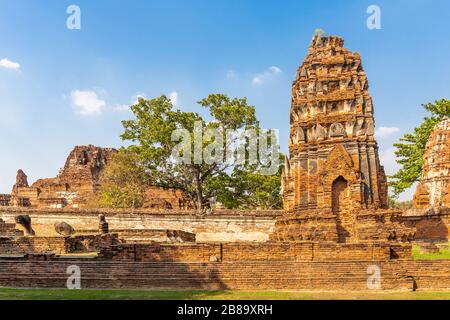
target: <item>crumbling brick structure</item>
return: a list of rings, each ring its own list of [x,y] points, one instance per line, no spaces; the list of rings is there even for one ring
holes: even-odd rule
[[[17,174],[16,183],[13,188],[12,195],[14,200],[13,204],[17,206],[26,206],[48,208],[78,207],[83,206],[92,195],[98,191],[100,174],[117,151],[110,148],[101,148],[90,145],[88,146],[78,146],[73,149],[68,157],[64,166],[59,175],[55,178],[43,179],[38,180],[31,186],[28,185],[27,177],[23,171],[19,170]]]
[[[5,194],[0,194],[0,207],[5,207],[10,205],[11,199],[11,195]]]
[[[428,141],[424,157],[424,163],[421,181],[417,187],[414,198],[414,207],[418,209],[422,209],[442,207],[450,207],[450,119],[447,117],[437,124]]]
[[[29,186],[26,174],[21,169],[17,172],[16,183],[13,187],[12,193],[10,199],[0,197],[0,205],[9,205],[20,207],[52,208],[56,209],[63,208],[81,208],[85,206],[89,200],[99,191],[101,174],[118,150],[110,148],[103,148],[89,145],[87,146],[76,146],[69,155],[64,166],[58,176],[54,178],[41,179]],[[149,187],[146,193],[144,208],[157,209],[182,209],[189,208],[189,203],[181,191],[171,189],[167,190],[155,187]]]
[[[345,41],[337,36],[323,37],[316,35],[313,39],[306,58],[298,71],[292,89],[291,128],[289,146],[289,159],[287,158],[283,175],[284,205],[286,214],[278,220],[277,231],[273,238],[277,240],[320,240],[346,242],[355,242],[363,240],[381,240],[410,239],[414,232],[397,224],[392,219],[393,212],[387,212],[387,184],[384,169],[380,164],[377,144],[374,137],[374,110],[372,100],[368,90],[368,81],[362,66],[361,58],[358,53],[352,53],[343,47]]]
[[[7,237],[24,236],[24,232],[16,228],[16,224],[14,223],[7,223],[2,219],[0,217],[0,238]]]

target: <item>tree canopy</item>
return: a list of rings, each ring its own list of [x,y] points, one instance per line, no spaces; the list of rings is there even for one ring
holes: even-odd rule
[[[185,192],[199,211],[209,206],[211,197],[225,201],[227,207],[241,207],[241,201],[227,202],[222,187],[229,189],[233,187],[238,179],[247,179],[247,187],[252,183],[260,188],[248,187],[247,196],[263,198],[260,194],[262,189],[272,193],[266,186],[269,180],[279,193],[280,179],[261,175],[258,170],[265,165],[271,165],[258,158],[258,164],[247,161],[228,161],[238,155],[237,150],[244,145],[260,146],[260,141],[253,136],[245,136],[241,141],[239,133],[251,131],[257,134],[261,133],[254,106],[249,105],[246,99],[232,98],[222,94],[212,94],[197,103],[208,111],[210,119],[206,120],[199,113],[182,111],[174,108],[170,99],[164,95],[153,99],[140,99],[131,109],[134,115],[134,119],[122,121],[124,132],[121,137],[125,141],[131,142],[128,151],[138,155],[140,163],[152,178],[152,183],[159,187],[180,189]],[[261,201],[255,201],[254,205],[269,206]],[[278,164],[273,173],[276,177],[280,169]],[[269,146],[273,147],[275,143],[269,138]],[[230,146],[237,145],[236,149],[230,149]],[[248,156],[248,150],[245,149],[244,155]],[[278,152],[275,157],[280,157]],[[279,205],[275,200],[274,205]]]
[[[99,207],[106,208],[141,208],[145,199],[145,191],[149,185],[150,181],[150,177],[144,167],[141,165],[139,157],[135,154],[122,148],[112,159],[100,176],[100,188],[98,198],[96,202]]]

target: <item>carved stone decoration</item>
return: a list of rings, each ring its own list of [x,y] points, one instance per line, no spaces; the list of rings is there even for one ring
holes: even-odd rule
[[[367,99],[365,102],[365,109],[367,113],[373,113],[373,106],[372,101],[371,99]]]
[[[345,125],[345,130],[347,137],[352,138],[353,136],[354,128],[356,124],[356,120],[354,119],[350,119],[352,120],[347,121]]]
[[[65,237],[69,237],[73,235],[75,232],[74,228],[72,226],[65,222],[56,222],[54,226],[56,232],[61,235]]]
[[[346,135],[346,131],[344,126],[340,123],[333,123],[330,127],[330,137],[343,137]]]
[[[35,231],[32,229],[31,218],[29,215],[19,215],[15,217],[15,222],[23,227],[25,231],[25,235],[28,236],[35,236]]]
[[[296,109],[295,108],[292,112],[292,120],[290,121],[295,122],[299,120],[298,110]]]
[[[303,68],[300,72],[300,76],[302,77],[306,77],[307,75],[305,68],[304,70]]]
[[[365,120],[364,118],[359,118],[358,117],[356,126],[355,128],[356,132],[356,136],[361,137],[366,135]]]
[[[351,79],[341,79],[339,83],[340,89],[341,90],[346,90],[348,87],[351,81]]]
[[[316,127],[316,137],[318,141],[322,141],[326,139],[327,137],[327,132],[325,128],[319,124],[317,124]]]
[[[350,112],[352,107],[353,100],[345,100],[343,103],[343,111],[346,112]]]
[[[307,130],[307,138],[308,142],[316,142],[316,131],[315,127],[309,127]]]
[[[317,81],[316,87],[316,91],[319,93],[323,91],[323,86],[321,81]]]
[[[308,89],[308,93],[314,93],[316,89],[316,82],[311,82],[308,84],[307,91]]]
[[[372,136],[375,134],[375,127],[373,119],[369,119],[365,122],[367,123],[366,131],[367,135]]]
[[[299,127],[296,130],[296,136],[297,142],[305,142],[305,136],[303,128]]]
[[[106,217],[103,215],[99,215],[99,228],[100,234],[108,234],[109,232],[109,225],[106,220]]]

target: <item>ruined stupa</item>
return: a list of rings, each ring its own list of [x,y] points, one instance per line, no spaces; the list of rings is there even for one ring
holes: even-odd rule
[[[60,209],[67,208],[86,208],[100,189],[100,178],[102,173],[118,151],[112,148],[104,148],[91,145],[85,146],[77,146],[72,150],[67,158],[64,166],[56,177],[52,178],[39,179],[30,186],[29,186],[26,174],[21,170],[17,171],[16,181],[11,195],[0,195],[0,206],[6,206],[44,208]],[[174,189],[165,189],[154,186],[149,186],[145,192],[144,208],[155,209],[185,209],[190,207],[190,203],[186,196],[182,191]]]
[[[436,126],[428,140],[424,157],[424,163],[422,177],[420,182],[416,190],[414,198],[414,207],[418,209],[422,209],[444,207],[450,207],[450,119],[447,117],[440,121]]]
[[[344,39],[334,36],[326,37],[316,34],[313,39],[306,58],[298,70],[292,89],[292,103],[290,115],[291,127],[289,146],[289,156],[286,160],[283,176],[284,204],[285,214],[277,221],[277,231],[272,238],[279,240],[312,240],[346,242],[355,242],[365,240],[391,240],[399,238],[411,238],[410,230],[404,230],[393,222],[393,214],[387,215],[387,182],[383,167],[380,164],[377,144],[374,137],[374,110],[372,100],[368,90],[368,80],[363,69],[360,55],[344,48]]]

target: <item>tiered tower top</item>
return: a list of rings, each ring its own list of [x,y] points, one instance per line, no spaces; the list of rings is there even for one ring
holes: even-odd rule
[[[291,137],[290,146],[291,154],[301,143],[319,143],[323,141],[339,139],[362,139],[366,141],[374,141],[374,131],[373,108],[372,100],[368,92],[368,83],[366,75],[363,69],[359,52],[352,53],[343,47],[344,39],[335,36],[325,37],[315,36],[312,41],[307,56],[298,71],[293,86],[291,114]]]

